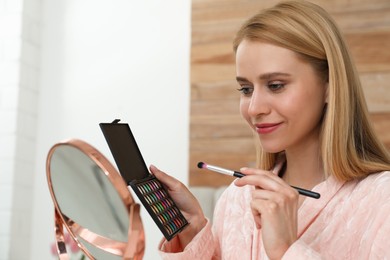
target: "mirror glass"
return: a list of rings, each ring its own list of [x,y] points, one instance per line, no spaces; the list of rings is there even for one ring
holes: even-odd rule
[[[138,233],[136,241],[129,242],[136,244],[138,249],[143,248],[143,227],[139,226],[140,220],[139,212],[133,212],[134,202],[124,182],[109,162],[96,150],[81,141],[54,145],[49,154],[47,164],[48,181],[56,208],[72,236],[77,240],[82,250],[90,254],[97,259],[122,259],[122,255],[118,255],[115,244],[124,245],[128,244],[129,230],[136,229]],[[105,246],[99,248],[95,243],[100,237],[100,244]],[[91,149],[81,149],[74,143],[79,144]],[[107,245],[113,247],[113,251],[107,250]],[[138,222],[138,227],[133,225],[132,221]],[[92,150],[91,154],[85,151]],[[101,244],[102,237],[105,242]],[[131,237],[134,239],[134,231]],[[114,241],[109,243],[106,241]]]

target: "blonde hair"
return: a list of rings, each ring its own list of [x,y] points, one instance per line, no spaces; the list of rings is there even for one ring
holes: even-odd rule
[[[390,166],[390,155],[384,146],[379,140],[370,125],[368,117],[368,111],[358,74],[342,36],[334,21],[326,11],[315,4],[304,1],[291,1],[280,3],[273,7],[262,11],[245,22],[237,33],[233,46],[235,52],[243,39],[263,41],[289,49],[295,52],[311,64],[322,78],[328,81],[328,102],[322,123],[321,138],[321,154],[325,172],[345,181],[363,178],[372,173],[389,170]],[[268,153],[261,149],[262,145],[258,144],[258,167],[264,169],[270,169],[274,166],[277,154]]]

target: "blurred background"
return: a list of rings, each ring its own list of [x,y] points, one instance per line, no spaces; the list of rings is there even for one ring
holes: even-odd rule
[[[46,180],[46,156],[51,146],[60,141],[70,138],[84,139],[113,161],[98,124],[118,118],[130,124],[147,164],[154,164],[190,186],[222,186],[232,182],[230,178],[211,173],[201,175],[195,165],[200,161],[235,169],[245,165],[253,165],[255,158],[252,135],[239,116],[233,55],[231,42],[242,21],[259,10],[274,5],[278,0],[170,0],[166,1],[152,0],[135,1],[119,0],[0,0],[0,240],[0,260],[17,259],[55,259],[49,248],[54,240],[53,206]],[[331,13],[344,33],[361,76],[374,127],[385,144],[390,148],[390,16],[390,0],[313,0]],[[143,208],[141,212],[147,240],[145,259],[158,259],[157,247],[162,235]]]
[[[112,158],[98,124],[119,118],[130,124],[148,165],[152,163],[187,183],[188,177],[188,149],[190,38],[190,1],[182,0],[169,1],[85,0],[0,0],[0,194],[0,259],[56,259],[51,254],[50,246],[54,241],[54,211],[46,179],[46,156],[51,146],[60,141],[70,138],[77,138],[88,142],[109,158]],[[145,259],[158,259],[156,248],[162,235],[143,208],[141,213],[144,223],[147,242]]]

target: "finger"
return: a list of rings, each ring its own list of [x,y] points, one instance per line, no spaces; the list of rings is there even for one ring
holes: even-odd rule
[[[242,173],[244,173],[246,175],[265,175],[270,177],[280,182],[284,182],[283,181],[278,175],[277,176],[274,172],[266,170],[259,169],[253,168],[242,168]]]
[[[279,183],[284,183],[284,182],[279,176],[275,174],[271,171],[264,170],[260,169],[250,168],[242,168],[242,173],[246,175],[246,176],[257,175],[263,176],[261,175],[267,176]]]
[[[256,213],[255,214],[263,217],[263,219],[273,215],[277,212],[279,207],[278,206],[275,202],[271,200],[255,199],[253,200],[252,200],[250,204],[251,206],[252,212]]]
[[[235,185],[236,185],[240,187],[247,185],[252,185],[259,188],[264,189],[275,191],[277,191],[283,188],[286,188],[290,186],[283,181],[283,180],[269,172],[265,173],[261,172],[256,172],[259,174],[252,175],[248,175],[239,179],[235,181]]]
[[[265,215],[263,216],[264,205],[263,205],[266,201],[259,199],[255,199],[257,200],[251,200],[250,206],[251,210],[254,220],[257,229],[260,229],[262,226],[262,221],[264,217],[266,217]]]
[[[260,229],[261,227],[261,216],[260,212],[251,206],[251,209],[255,224],[257,229]]]
[[[165,187],[169,190],[170,190],[174,191],[178,189],[181,183],[178,180],[171,176],[160,170],[155,166],[151,164],[149,168],[151,172],[159,181],[161,181]]]
[[[283,168],[283,163],[279,162],[278,162],[274,164],[276,165],[275,166],[272,170],[272,173],[276,174],[274,175],[279,175],[280,170]]]
[[[290,187],[287,187],[282,189],[278,191],[272,191],[261,189],[256,189],[252,191],[252,200],[267,200],[272,201],[276,203],[282,208],[283,208],[288,205],[295,204],[297,203],[299,197],[299,193],[294,189]]]
[[[254,189],[251,194],[252,200],[258,199],[265,200],[275,200],[276,198],[275,194],[277,194],[276,192],[263,189]]]

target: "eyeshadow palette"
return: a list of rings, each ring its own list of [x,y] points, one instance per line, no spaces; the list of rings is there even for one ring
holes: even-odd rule
[[[132,188],[140,199],[143,204],[148,206],[146,208],[151,216],[156,216],[158,220],[155,219],[155,221],[166,238],[169,240],[185,226],[189,223],[186,220],[159,181],[153,176],[143,180],[139,181],[132,181],[130,184]]]
[[[100,126],[122,177],[135,193],[163,234],[168,241],[180,232],[189,224],[176,205],[165,188],[157,178],[149,172],[128,124],[122,123],[118,123],[120,120],[115,120],[111,123],[101,123]]]

